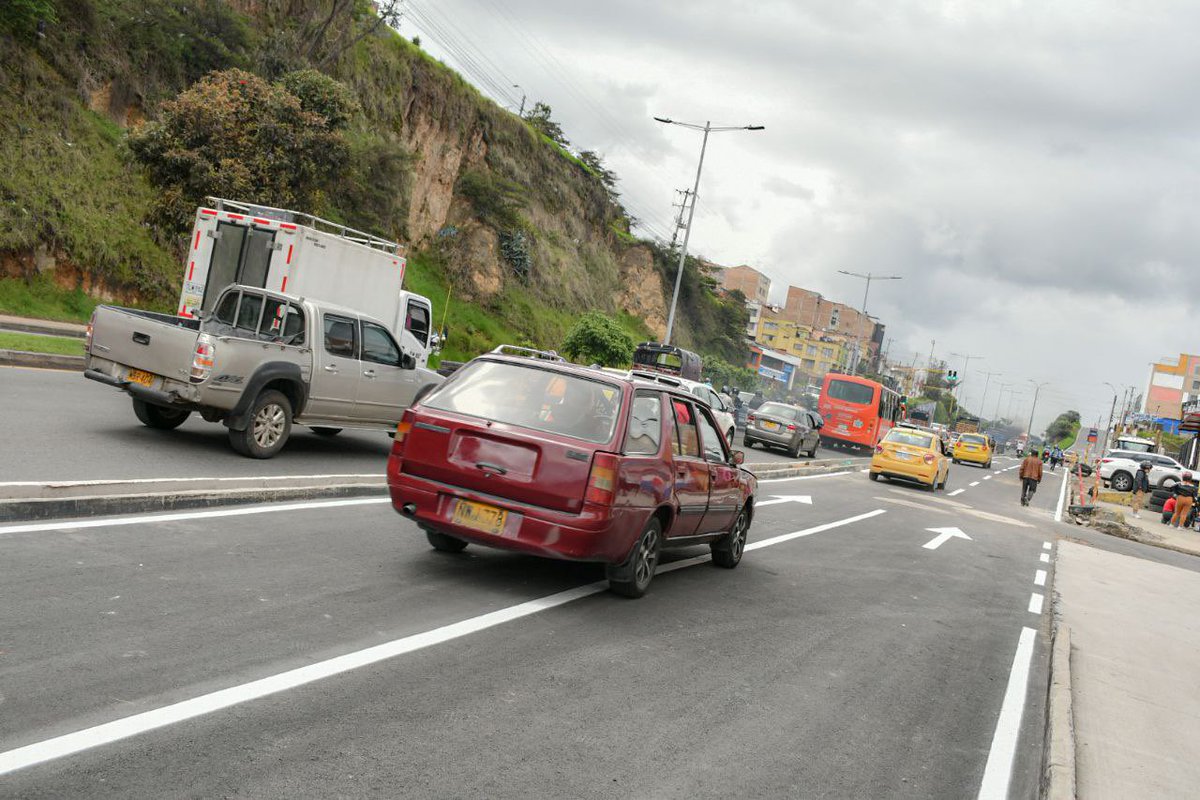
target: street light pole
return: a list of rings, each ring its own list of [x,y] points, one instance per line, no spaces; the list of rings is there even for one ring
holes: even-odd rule
[[[958,357],[964,359],[963,373],[965,374],[969,368],[969,361],[977,359],[983,359],[984,357],[970,354],[966,355],[953,352],[949,354],[953,357]],[[952,401],[957,401],[954,391],[957,387],[956,385],[955,387],[951,387],[951,397]],[[952,415],[951,422],[953,423],[954,418]],[[960,403],[956,404],[961,407]]]
[[[867,303],[870,285],[872,280],[902,280],[903,276],[887,275],[889,276],[877,275],[869,272],[865,274],[858,273],[842,270],[838,270],[839,274],[860,278],[865,280],[864,298],[861,312],[864,319],[869,321],[870,317],[867,314]],[[857,373],[860,356],[859,340],[862,335],[856,335],[855,342],[854,362],[850,372],[853,374]]]
[[[521,89],[522,93],[522,96],[520,104],[520,109],[518,113],[519,117],[523,118],[523,111],[526,100],[526,95],[525,90],[521,86],[517,84],[512,84],[513,88]]]
[[[1004,391],[1015,384],[1011,383],[1001,383],[994,416],[999,417],[1000,407]]]
[[[698,197],[698,191],[709,133],[736,130],[764,130],[764,125],[714,127],[709,120],[702,126],[695,124],[675,121],[668,118],[654,117],[656,121],[666,124],[673,124],[692,129],[703,131],[702,146],[689,208],[688,219],[678,263],[677,272],[667,326],[663,344],[670,344],[672,337],[677,305],[687,253],[695,208]]]
[[[1004,373],[999,372],[984,372],[985,376],[985,384],[982,397],[980,401],[980,415],[982,418],[986,411],[986,399],[991,376],[998,376]]]
[[[1119,390],[1112,384],[1104,381],[1104,385],[1108,386],[1114,393],[1114,395],[1110,411],[1110,415],[1108,425],[1105,430],[1104,441],[1101,453],[1107,451],[1111,432],[1114,422],[1115,411]]]
[[[1029,435],[1032,436],[1032,430],[1033,420],[1039,393],[1042,387],[1049,384],[1051,382],[1043,382],[1039,384],[1032,379],[1027,382],[1035,384],[1035,394],[1032,403],[1029,420],[1028,431]]]

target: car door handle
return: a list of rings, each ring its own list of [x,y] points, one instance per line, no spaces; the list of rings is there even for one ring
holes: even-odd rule
[[[331,373],[336,373],[338,370],[335,365],[330,364],[324,366],[324,370]]]
[[[376,374],[374,370],[364,370],[363,375],[368,378],[374,378]]]

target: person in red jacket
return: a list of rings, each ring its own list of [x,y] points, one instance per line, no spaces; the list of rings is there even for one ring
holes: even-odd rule
[[[1035,448],[1030,450],[1022,462],[1019,473],[1022,484],[1021,505],[1027,507],[1043,476],[1042,461]]]

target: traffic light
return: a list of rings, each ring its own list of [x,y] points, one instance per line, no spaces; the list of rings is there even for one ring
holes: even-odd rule
[[[956,384],[960,380],[956,370],[947,371],[945,379],[946,383],[952,386]]]

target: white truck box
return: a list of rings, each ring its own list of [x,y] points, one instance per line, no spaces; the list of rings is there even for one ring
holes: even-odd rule
[[[405,351],[412,353],[423,368],[432,349],[432,305],[428,298],[402,290],[406,263],[399,244],[303,213],[209,197],[207,206],[198,208],[192,230],[178,310],[180,317],[193,318],[199,310],[209,312],[225,287],[235,283],[311,298],[354,309],[387,324]]]

